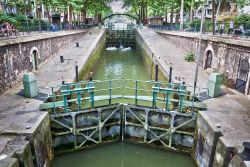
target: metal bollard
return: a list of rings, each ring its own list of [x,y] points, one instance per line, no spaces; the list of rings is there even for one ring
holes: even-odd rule
[[[62,56],[60,56],[60,62],[63,63],[64,63],[64,57]]]
[[[76,43],[76,47],[79,47],[79,43],[77,41]]]
[[[170,66],[169,75],[169,83],[171,83],[172,79],[172,66]]]
[[[158,81],[158,63],[155,68],[155,81]]]
[[[76,77],[76,82],[79,82],[79,76],[78,69],[78,65],[75,65],[75,69]]]

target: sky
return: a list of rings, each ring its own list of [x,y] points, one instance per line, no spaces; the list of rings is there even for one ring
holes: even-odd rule
[[[127,10],[124,8],[122,8],[123,4],[122,0],[115,0],[111,2],[110,1],[110,5],[113,11],[113,13],[125,13]]]

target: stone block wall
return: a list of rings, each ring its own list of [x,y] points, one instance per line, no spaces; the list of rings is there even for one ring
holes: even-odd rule
[[[33,155],[35,155],[36,161],[36,166],[41,167],[49,167],[51,164],[54,157],[53,149],[52,144],[52,138],[51,134],[50,123],[49,114],[46,114],[45,118],[40,123],[35,132],[31,134],[27,134],[27,138],[29,142],[30,140]]]
[[[11,167],[15,166],[30,167],[34,167],[31,150],[30,142],[26,140],[27,139],[23,136],[5,135],[6,136],[2,136],[4,135],[0,136],[0,140],[2,140],[6,142],[6,143],[5,147],[1,150],[0,151],[0,155],[5,155],[7,156],[6,159],[0,160],[0,166],[7,166]]]
[[[34,70],[32,66],[32,54],[34,50],[37,54],[37,62],[38,68],[40,63],[44,62],[52,56],[59,52],[63,48],[67,47],[67,45],[78,39],[87,32],[78,32],[76,33],[66,34],[62,36],[45,37],[43,38],[27,41],[14,43],[12,44],[8,44],[0,46],[0,93],[4,92],[4,91],[10,87],[22,78],[23,73]]]
[[[250,61],[250,42],[243,43],[240,41],[235,41],[232,39],[226,39],[218,37],[214,37],[204,36],[201,43],[201,49],[200,66],[206,69],[206,63],[209,51],[212,53],[212,58],[211,69],[225,75],[235,83],[237,78],[239,74],[239,65],[242,60],[246,60]],[[195,36],[180,35],[172,33],[160,33],[164,38],[176,45],[181,49],[187,53],[192,53],[196,56],[196,48],[198,44],[198,38]],[[250,93],[249,92],[249,88],[246,88],[246,94]],[[196,61],[198,59],[195,57]]]
[[[196,140],[194,145],[193,146],[192,156],[195,161],[199,167],[208,167],[212,166],[214,157],[214,153],[216,148],[215,142],[216,144],[221,134],[216,128],[211,126],[208,122],[205,117],[201,116],[198,112],[197,119],[196,132],[195,136]]]

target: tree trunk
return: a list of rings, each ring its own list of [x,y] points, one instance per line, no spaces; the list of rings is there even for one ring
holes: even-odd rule
[[[147,0],[146,0],[145,7],[145,19],[147,20],[148,17],[148,5]],[[146,24],[147,22],[146,20]]]
[[[216,18],[215,16],[216,23],[218,21],[218,17],[221,5],[221,1],[223,0],[219,0],[219,2],[216,13]]]
[[[143,21],[143,0],[141,0],[140,7],[141,8],[140,11],[140,23],[144,22]]]
[[[165,23],[167,26],[168,20],[168,9],[166,9],[165,18]]]
[[[182,31],[184,27],[183,23],[184,25],[184,0],[181,0],[181,4],[180,15],[180,30]]]
[[[171,13],[170,20],[171,28],[173,28],[173,20],[174,10],[173,3],[172,1],[171,9]]]
[[[190,16],[190,22],[194,21],[193,20],[193,10],[194,0],[192,0],[191,3]]]
[[[72,16],[73,12],[72,11],[73,9],[71,4],[69,5],[68,14],[68,18],[70,29],[72,28]]]
[[[212,25],[213,27],[212,26],[213,35],[215,35],[215,0],[212,0]]]
[[[85,23],[86,21],[86,14],[87,16],[86,12],[87,13],[85,9],[83,9],[82,12],[82,22]]]

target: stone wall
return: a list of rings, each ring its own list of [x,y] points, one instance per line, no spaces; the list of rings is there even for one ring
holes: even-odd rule
[[[67,47],[67,45],[71,43],[85,34],[86,32],[81,31],[81,32],[72,33],[59,36],[48,37],[31,39],[26,41],[14,42],[11,44],[7,43],[0,46],[0,93],[1,93],[10,87],[14,84],[19,80],[20,80],[23,74],[28,71],[34,71],[32,63],[32,54],[35,50],[36,53],[38,69],[40,63],[44,62],[52,56],[59,52],[63,48]]]
[[[194,145],[193,146],[192,156],[198,166],[204,167],[208,167],[212,166],[214,158],[215,148],[216,150],[216,144],[221,134],[217,127],[212,127],[208,122],[205,117],[201,116],[199,112],[197,116],[196,134],[195,136],[196,140]],[[204,111],[207,112],[209,111]]]
[[[18,119],[22,122],[17,125],[10,124],[13,127],[7,126],[0,136],[0,156],[2,156],[0,159],[0,166],[6,166],[13,167],[17,166],[26,167],[34,167],[32,166],[41,167],[47,167],[51,166],[52,161],[54,157],[54,153],[53,151],[50,124],[49,114],[45,112],[34,111],[27,114],[27,112],[18,112],[18,111],[14,113],[10,113],[10,117],[12,117],[15,123]],[[19,114],[19,118],[14,118],[13,114]],[[32,124],[32,126],[27,126],[24,130],[23,126],[27,124]],[[0,125],[0,130],[2,130],[3,126],[4,125]],[[26,117],[31,119],[23,121]],[[32,116],[32,118],[29,117]]]
[[[212,57],[211,68],[208,68],[208,72],[217,71],[222,74],[226,75],[235,84],[237,77],[238,77],[239,65],[242,60],[246,60],[250,61],[250,42],[248,41],[244,42],[231,39],[215,37],[203,36],[201,44],[201,49],[200,66],[206,69],[206,65],[208,54],[211,51]],[[192,53],[196,56],[196,48],[198,44],[198,40],[197,36],[193,35],[179,35],[176,33],[172,33],[164,32],[159,34],[163,35],[162,36],[174,44],[178,46],[187,53]],[[246,94],[249,94],[249,88],[246,88]]]
[[[136,32],[136,41],[135,46],[136,44],[136,50],[138,55],[142,56],[143,62],[145,66],[147,71],[146,71],[150,76],[153,81],[155,78],[155,72],[156,68],[157,60],[151,49],[138,32]],[[169,72],[165,70],[166,69],[162,67],[160,63],[158,63],[159,67],[158,79],[162,81],[166,81],[168,78],[169,74],[168,74]]]

